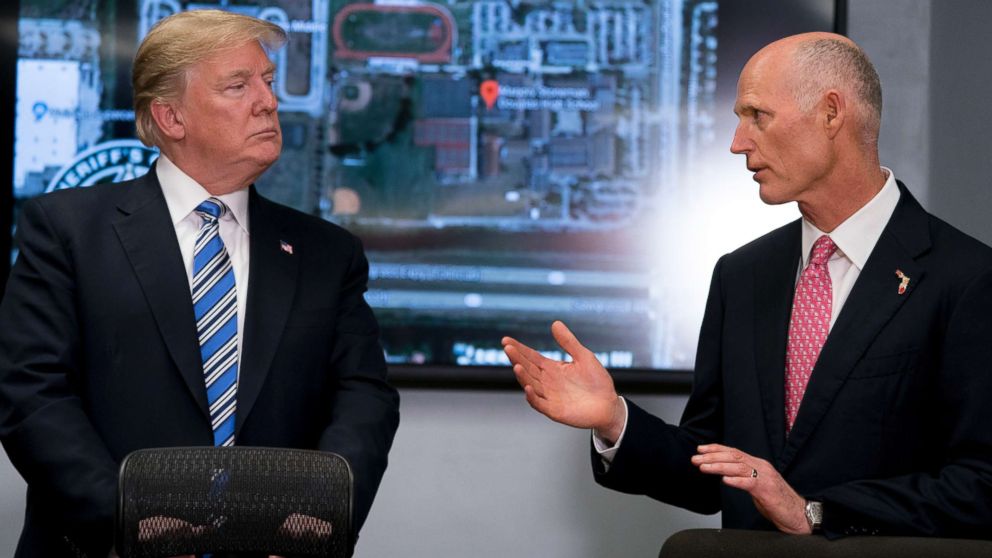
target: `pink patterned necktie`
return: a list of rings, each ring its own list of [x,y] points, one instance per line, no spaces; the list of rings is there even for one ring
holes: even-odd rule
[[[785,386],[786,434],[790,432],[794,423],[811,374],[828,334],[832,310],[832,286],[827,263],[838,247],[828,235],[818,237],[812,248],[810,262],[802,272],[795,291],[787,343]]]

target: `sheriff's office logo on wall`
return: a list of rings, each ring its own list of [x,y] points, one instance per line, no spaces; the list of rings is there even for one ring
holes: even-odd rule
[[[113,140],[99,144],[78,154],[72,162],[61,169],[47,186],[46,192],[70,188],[91,186],[96,184],[118,182],[137,178],[147,173],[159,153],[157,149],[147,147],[137,140]]]

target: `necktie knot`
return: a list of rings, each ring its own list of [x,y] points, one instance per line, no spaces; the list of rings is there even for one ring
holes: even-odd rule
[[[226,206],[219,199],[211,197],[201,203],[195,208],[195,212],[204,220],[204,224],[211,224],[217,221],[226,212]]]
[[[816,240],[811,250],[810,265],[814,265],[821,266],[826,264],[830,258],[838,248],[837,246],[829,236],[823,235]]]

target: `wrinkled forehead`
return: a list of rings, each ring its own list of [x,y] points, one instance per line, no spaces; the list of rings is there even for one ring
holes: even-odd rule
[[[739,108],[750,107],[761,101],[780,100],[792,94],[793,65],[786,53],[776,51],[768,52],[763,50],[750,59],[742,70],[738,80],[735,113]]]

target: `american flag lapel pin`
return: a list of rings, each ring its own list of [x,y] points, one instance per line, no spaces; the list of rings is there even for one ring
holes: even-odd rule
[[[280,250],[290,255],[294,254],[293,246],[289,243],[283,240],[280,240]]]
[[[905,293],[910,282],[910,277],[905,274],[902,270],[898,269],[895,272],[896,276],[900,279],[900,283],[898,289],[898,294],[901,295]]]

